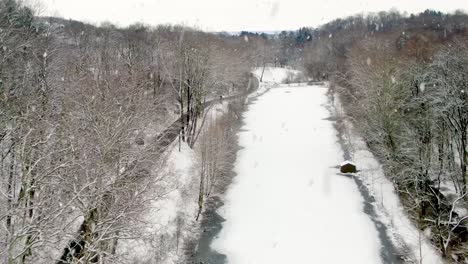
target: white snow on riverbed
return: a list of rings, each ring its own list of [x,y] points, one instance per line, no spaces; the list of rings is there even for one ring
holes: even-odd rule
[[[226,255],[229,264],[322,263],[341,263],[376,264],[381,263],[380,254],[380,243],[375,226],[363,211],[363,200],[353,179],[338,175],[338,166],[342,161],[342,154],[332,122],[325,119],[330,116],[327,106],[326,88],[317,86],[292,87],[281,86],[269,90],[250,105],[244,116],[244,124],[239,135],[239,145],[244,148],[239,151],[235,167],[236,176],[225,198],[225,205],[219,211],[226,220],[220,233],[212,245],[214,249]]]

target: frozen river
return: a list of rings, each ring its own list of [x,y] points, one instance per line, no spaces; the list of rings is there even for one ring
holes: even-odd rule
[[[235,166],[236,176],[225,197],[225,205],[217,211],[226,219],[220,232],[211,245],[213,249],[226,256],[228,264],[322,263],[375,264],[382,263],[380,255],[381,244],[375,225],[364,211],[364,201],[354,180],[345,176],[338,175],[337,165],[342,161],[343,156],[332,121],[329,121],[330,113],[328,109],[327,89],[319,86],[285,87],[272,89],[250,104],[244,115],[244,124],[239,135],[239,143],[242,148],[239,152]]]

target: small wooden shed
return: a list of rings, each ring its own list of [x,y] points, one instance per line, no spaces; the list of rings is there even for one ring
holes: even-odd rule
[[[357,171],[356,165],[352,162],[347,160],[340,164],[340,172],[343,173],[356,173]]]

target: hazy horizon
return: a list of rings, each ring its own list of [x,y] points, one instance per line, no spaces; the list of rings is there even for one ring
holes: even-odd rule
[[[451,13],[457,10],[468,11],[468,1],[454,0],[441,2],[436,0],[424,1],[407,1],[401,0],[389,1],[369,1],[353,0],[349,1],[331,0],[324,2],[300,0],[285,0],[269,1],[259,0],[251,1],[247,0],[229,1],[204,0],[196,1],[170,0],[138,0],[134,1],[116,0],[102,0],[98,1],[86,0],[38,0],[42,8],[41,15],[61,17],[67,19],[72,19],[94,24],[109,22],[118,26],[123,27],[136,23],[142,23],[150,25],[171,24],[181,24],[206,31],[223,32],[255,31],[260,32],[276,32],[284,30],[296,30],[301,27],[317,27],[335,19],[358,14],[365,14],[395,9],[403,13],[418,13],[428,9]]]

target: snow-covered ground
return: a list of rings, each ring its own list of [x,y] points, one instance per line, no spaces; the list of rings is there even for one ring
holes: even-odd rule
[[[198,231],[195,218],[198,210],[199,173],[197,163],[197,155],[195,150],[190,148],[186,143],[182,142],[180,152],[177,140],[168,147],[167,160],[160,174],[161,180],[157,182],[156,186],[152,186],[157,197],[148,201],[149,205],[146,214],[141,216],[142,227],[145,231],[143,235],[135,239],[123,240],[119,243],[118,252],[129,263],[149,263],[168,264],[183,263],[185,241],[195,238]],[[206,125],[228,112],[228,100],[211,105],[206,114]]]
[[[269,89],[274,88],[290,86],[303,86],[307,83],[299,83],[283,84],[287,78],[292,76],[294,78],[303,76],[301,72],[297,70],[275,67],[265,67],[263,75],[262,82],[259,82],[259,88],[247,96],[250,98],[257,97],[269,91]],[[261,79],[263,68],[259,67],[252,71],[259,81]]]
[[[239,151],[235,167],[236,176],[225,198],[225,205],[219,210],[225,219],[222,230],[212,245],[214,249],[226,255],[229,264],[322,263],[342,263],[377,264],[382,262],[380,256],[380,243],[375,226],[363,210],[363,199],[353,179],[338,175],[338,166],[342,161],[342,151],[337,142],[336,132],[331,121],[326,120],[331,115],[326,106],[328,100],[326,94],[328,88],[316,86],[297,86],[276,85],[251,104],[244,115],[244,124],[239,135],[239,143],[243,149]],[[266,80],[276,82],[287,74],[275,68],[265,75]]]
[[[157,195],[163,195],[156,199],[148,201],[149,205],[146,214],[141,216],[142,227],[145,231],[143,235],[133,239],[120,241],[118,249],[118,253],[130,263],[158,263],[171,264],[178,263],[179,258],[184,254],[183,247],[184,240],[193,235],[192,228],[195,222],[194,217],[197,211],[196,199],[197,195],[197,180],[195,176],[198,175],[194,166],[195,154],[193,150],[189,148],[187,144],[182,143],[180,153],[176,141],[169,147],[171,148],[168,154],[168,159],[164,169],[161,173],[161,180],[158,185],[153,187]]]
[[[267,83],[281,83],[285,81],[289,76],[296,77],[294,76],[299,76],[302,74],[300,71],[292,69],[288,69],[276,67],[265,67],[263,74],[262,82]],[[255,69],[254,74],[259,78],[259,80],[262,75],[263,68],[259,67]]]

